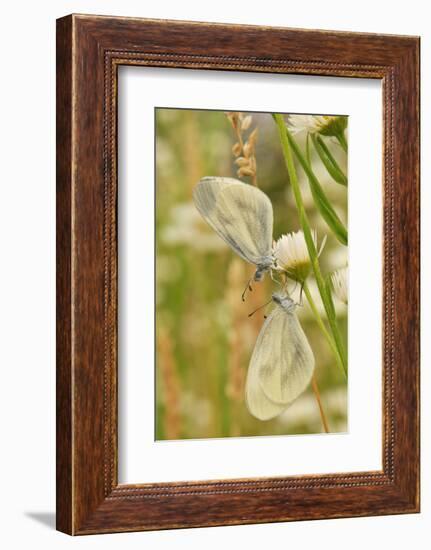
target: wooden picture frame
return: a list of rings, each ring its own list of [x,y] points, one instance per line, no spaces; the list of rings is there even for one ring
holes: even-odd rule
[[[57,529],[71,535],[81,534],[408,513],[419,512],[419,38],[415,37],[107,17],[72,15],[57,20]],[[117,68],[126,65],[333,76],[380,79],[383,85],[384,165],[383,363],[383,469],[378,471],[286,477],[136,485],[119,485],[117,475],[117,257],[116,224],[117,170]]]

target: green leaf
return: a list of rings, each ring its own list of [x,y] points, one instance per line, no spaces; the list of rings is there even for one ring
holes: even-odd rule
[[[311,135],[311,138],[314,146],[321,160],[328,172],[331,176],[336,182],[345,186],[347,185],[347,178],[339,166],[337,162],[324,142],[320,136]]]
[[[310,187],[315,204],[328,226],[342,245],[347,245],[348,241],[348,232],[332,206],[311,167],[309,163],[307,162],[295,140],[286,127],[285,131],[290,145],[303,169],[306,174],[309,181]]]
[[[327,274],[325,278],[325,286],[326,292],[329,298],[329,302],[331,311],[331,315],[334,317],[336,316],[335,309],[332,296],[332,283],[331,278],[329,274]]]

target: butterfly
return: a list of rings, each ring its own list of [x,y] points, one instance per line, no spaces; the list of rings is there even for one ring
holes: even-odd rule
[[[243,259],[256,266],[256,271],[253,277],[254,281],[261,281],[265,273],[273,267],[274,261],[272,251],[273,211],[271,202],[265,193],[253,186],[232,178],[216,177],[205,177],[200,180],[193,192],[193,198],[197,209],[205,220],[228,245]]]
[[[259,420],[268,420],[280,414],[306,389],[312,377],[315,363],[313,352],[296,315],[296,304],[288,295],[275,293],[271,297],[276,306],[266,319],[258,336],[250,362],[247,374],[245,394],[246,405],[250,413]]]

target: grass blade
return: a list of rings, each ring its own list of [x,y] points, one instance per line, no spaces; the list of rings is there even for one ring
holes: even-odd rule
[[[328,226],[339,241],[344,245],[348,245],[348,233],[346,228],[340,219],[332,206],[311,167],[305,158],[295,140],[285,125],[285,132],[288,143],[295,154],[308,179],[313,198],[318,209]]]
[[[311,135],[311,138],[314,146],[320,158],[326,169],[333,179],[338,183],[342,185],[347,186],[348,181],[346,176],[341,169],[337,162],[324,142],[320,136]]]
[[[272,114],[278,128],[281,145],[299,216],[300,223],[304,236],[313,271],[331,331],[332,335],[343,369],[345,375],[347,378],[347,357],[344,348],[343,342],[338,328],[332,296],[330,292],[328,294],[328,288],[320,269],[318,254],[313,238],[311,229],[304,206],[293,159],[291,143],[284,119],[281,114]]]

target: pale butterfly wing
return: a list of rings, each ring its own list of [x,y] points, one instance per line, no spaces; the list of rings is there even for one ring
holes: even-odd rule
[[[201,179],[194,189],[193,192],[193,197],[196,208],[208,224],[226,241],[225,236],[216,215],[216,202],[218,194],[224,189],[230,185],[235,185],[241,182],[232,178],[212,177],[206,177]]]
[[[311,379],[314,369],[314,356],[308,341],[295,312],[286,312],[280,307],[276,307],[277,318],[273,323],[273,327],[262,344],[259,357],[257,359],[258,365],[259,381],[263,391],[268,398],[277,403],[286,405],[292,403],[307,387]],[[272,350],[269,357],[266,351],[267,347]]]
[[[214,213],[216,202],[216,198],[220,191],[230,185],[242,183],[233,178],[213,177],[204,177],[199,182],[193,191],[193,196],[195,204],[198,210],[207,222],[213,227]]]
[[[247,374],[246,389],[246,404],[251,414],[261,420],[267,420],[276,416],[286,409],[307,387],[311,379],[314,368],[314,356],[308,341],[294,312],[288,312],[277,306],[266,320],[257,339]]]
[[[256,265],[263,263],[272,255],[273,212],[270,200],[262,191],[250,185],[241,184],[227,186],[219,193],[216,200],[216,215],[228,242],[241,257]]]
[[[196,187],[193,194],[196,207],[208,224],[218,233],[221,238],[235,250],[243,259],[256,265],[267,263],[272,253],[273,210],[270,200],[262,191],[252,186],[231,178],[211,178],[202,179]]]

